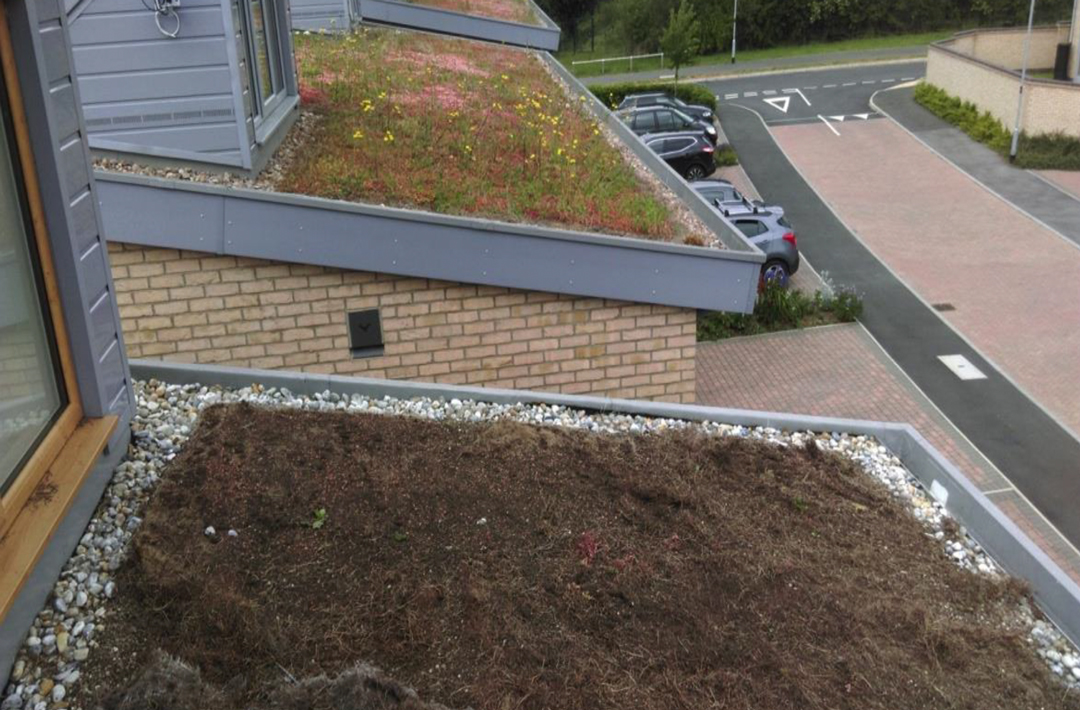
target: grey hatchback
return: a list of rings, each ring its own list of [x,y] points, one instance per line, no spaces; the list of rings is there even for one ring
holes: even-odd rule
[[[725,217],[746,236],[748,240],[764,252],[767,257],[761,273],[763,281],[769,282],[774,281],[783,286],[787,286],[791,275],[797,272],[800,264],[800,258],[796,236],[790,223],[780,214],[767,207],[749,209],[723,210]]]

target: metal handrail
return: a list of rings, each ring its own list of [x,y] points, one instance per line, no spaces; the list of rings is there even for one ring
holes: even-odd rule
[[[664,52],[659,53],[636,55],[631,55],[619,57],[612,57],[589,60],[578,60],[570,62],[573,66],[600,63],[601,65],[601,73],[604,74],[606,70],[606,62],[624,61],[629,60],[631,73],[633,70],[633,63],[634,59],[644,59],[658,57],[660,58],[660,68],[664,69],[663,62]]]

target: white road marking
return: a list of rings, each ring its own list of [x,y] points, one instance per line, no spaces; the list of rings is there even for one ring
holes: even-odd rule
[[[828,89],[835,88],[838,86],[835,84],[826,84],[828,85],[823,85],[823,87],[821,88]]]
[[[840,122],[844,122],[844,121],[846,117],[843,115],[835,115],[833,116],[828,116],[829,119],[833,121]]]
[[[913,77],[905,77],[900,80],[906,82],[909,81],[913,81],[917,78]]]
[[[791,100],[789,96],[785,96],[781,97],[763,99],[764,102],[786,114],[788,111]]]
[[[816,86],[811,86],[807,87],[804,87],[804,90],[817,90],[818,87]]]
[[[739,99],[739,94],[737,93],[732,93],[730,94],[726,94],[724,97],[725,100]]]
[[[773,90],[764,90],[760,93],[764,96],[773,96],[777,94],[777,91]]]
[[[868,120],[871,114],[867,113],[862,113],[864,114],[855,114],[854,116],[863,120]]]
[[[785,94],[792,94],[796,93],[799,89],[790,88],[786,88],[781,91]]]
[[[837,136],[840,136],[839,130],[838,132],[827,119],[822,116],[823,115],[818,114],[818,118]]]
[[[894,79],[884,79],[883,78],[882,83],[892,83],[898,80]]]
[[[854,86],[858,83],[856,82],[850,82],[842,84],[843,87],[847,87]]]
[[[746,91],[748,92],[744,92],[743,97],[746,98],[751,98],[756,97],[758,96],[758,92],[754,91]]]
[[[671,75],[662,75],[659,77],[661,80],[670,79],[674,79],[675,75],[673,74],[669,74]]]
[[[796,90],[796,92],[803,100],[806,104],[808,108],[812,105],[805,95],[801,90]]]
[[[876,81],[875,80],[872,80],[868,81],[862,81],[861,84],[864,85],[872,85],[876,83]]]
[[[942,355],[937,358],[944,364],[961,380],[974,380],[987,379],[987,376],[983,373],[962,355]]]

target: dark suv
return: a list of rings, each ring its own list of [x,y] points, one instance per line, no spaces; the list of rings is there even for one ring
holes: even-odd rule
[[[710,122],[699,121],[676,109],[665,107],[655,107],[653,108],[631,109],[617,111],[616,115],[622,120],[638,135],[678,132],[698,132],[715,146],[718,138],[716,127]]]
[[[700,105],[688,104],[680,99],[663,92],[651,92],[627,95],[618,106],[618,110],[660,106],[664,106],[676,109],[698,120],[711,122],[713,118],[713,111],[706,106]]]
[[[702,178],[715,171],[714,146],[697,132],[675,133],[643,136],[641,140],[686,179],[690,181]]]

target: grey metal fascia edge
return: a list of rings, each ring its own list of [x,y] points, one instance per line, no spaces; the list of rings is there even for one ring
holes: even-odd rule
[[[1027,580],[1042,611],[1075,643],[1080,643],[1080,587],[961,472],[909,424],[833,418],[545,392],[509,390],[304,373],[176,363],[148,360],[131,360],[132,377],[142,380],[155,379],[172,384],[195,384],[241,388],[257,383],[266,387],[287,388],[296,394],[311,395],[328,391],[350,396],[356,394],[375,398],[390,397],[407,400],[418,397],[471,400],[503,404],[542,403],[589,411],[766,427],[790,431],[835,432],[872,436],[883,443],[929,491],[935,481],[947,491],[946,510],[1011,574]]]
[[[414,209],[382,206],[316,197],[292,193],[284,193],[174,180],[144,175],[95,170],[94,177],[100,183],[136,185],[168,191],[200,193],[214,196],[288,205],[311,209],[341,212],[503,234],[515,234],[554,240],[595,244],[620,249],[640,250],[679,254],[707,259],[744,261],[761,264],[764,254],[750,244],[742,244],[742,250],[722,250],[671,243],[630,236],[626,237],[499,221],[485,218],[443,214]]]
[[[688,308],[742,312],[752,311],[760,267],[757,255],[634,239],[591,235],[338,202],[310,197],[224,188],[149,177],[99,173],[95,175],[106,239],[116,242],[374,272],[517,289]]]
[[[98,171],[95,175],[108,239],[113,241],[359,270],[682,307],[749,312],[753,307],[759,266],[764,255],[586,233],[345,202],[291,194],[273,193]],[[525,260],[525,248],[532,251],[532,261]],[[134,187],[142,194],[133,199]]]
[[[212,166],[220,165],[244,169],[243,159],[245,142],[238,147],[238,151],[241,155],[241,159],[231,159],[218,154],[167,148],[113,140],[91,133],[87,133],[87,142],[91,150],[120,153],[134,156],[145,155],[157,158],[180,160]]]
[[[689,187],[688,183],[664,161],[645,145],[643,141],[620,120],[576,77],[557,60],[548,53],[541,53],[544,60],[567,84],[571,91],[584,99],[596,119],[615,132],[643,163],[703,221],[721,241],[727,249],[734,250],[750,248],[756,249],[738,230],[731,225],[696,191]]]
[[[558,50],[561,31],[546,15],[542,15],[551,25],[536,25],[468,14],[397,0],[359,0],[361,20],[366,23],[379,23],[408,28],[416,28],[445,34],[543,50]]]

